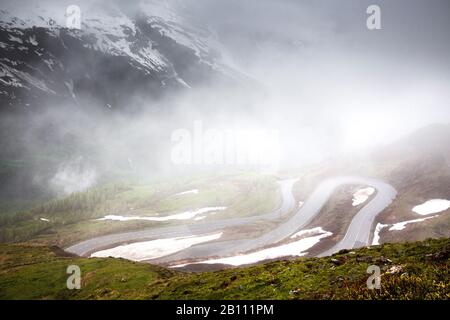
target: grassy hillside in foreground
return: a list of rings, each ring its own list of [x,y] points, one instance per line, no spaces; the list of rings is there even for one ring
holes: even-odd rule
[[[58,247],[45,247],[10,245],[0,245],[0,299],[7,299],[450,299],[450,239],[429,240],[423,242],[390,244],[351,251],[343,251],[331,257],[278,261],[250,267],[231,269],[214,272],[192,273],[182,273],[156,266],[119,259],[91,259],[67,256]],[[74,264],[81,268],[82,277],[80,290],[66,290],[66,267]],[[368,265],[377,265],[382,269],[381,290],[368,290],[366,286],[368,276],[366,272]]]

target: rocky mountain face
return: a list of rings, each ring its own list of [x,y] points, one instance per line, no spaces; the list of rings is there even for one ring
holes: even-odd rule
[[[14,195],[31,195],[43,185],[45,180],[66,160],[83,156],[94,158],[103,145],[93,143],[85,150],[87,144],[96,138],[86,138],[84,134],[89,126],[82,122],[92,113],[93,107],[100,107],[101,115],[112,114],[111,110],[131,113],[137,108],[158,112],[161,105],[159,99],[212,84],[238,84],[240,75],[225,63],[222,47],[213,31],[196,21],[176,0],[122,1],[81,1],[79,7],[80,11],[79,28],[69,25],[75,18],[65,4],[21,0],[16,3],[0,3],[0,10],[0,149],[0,197],[8,199]],[[84,110],[83,117],[77,119],[70,110]],[[64,117],[52,116],[54,110],[63,110]],[[72,131],[65,130],[69,122],[73,124]],[[113,117],[104,116],[104,122],[108,123]],[[150,141],[145,141],[146,146],[153,146]]]
[[[48,101],[78,103],[87,98],[92,99],[109,108],[121,108],[131,98],[144,94],[151,97],[160,97],[170,90],[183,90],[216,80],[223,81],[234,81],[233,70],[224,63],[220,53],[220,46],[213,32],[198,26],[166,3],[159,1],[152,1],[144,5],[140,4],[134,9],[125,9],[111,3],[107,6],[99,6],[81,11],[80,29],[66,27],[66,20],[71,18],[64,13],[65,7],[54,8],[55,12],[35,6],[30,10],[0,10],[0,110],[10,108],[31,108],[48,103]]]

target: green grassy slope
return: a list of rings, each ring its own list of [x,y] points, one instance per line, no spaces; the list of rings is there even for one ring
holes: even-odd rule
[[[0,299],[406,299],[450,299],[450,265],[449,261],[450,238],[412,243],[386,244],[382,246],[340,252],[332,257],[278,261],[250,267],[230,269],[221,271],[197,273],[182,273],[147,264],[131,262],[123,259],[90,259],[68,256],[56,247],[45,247],[10,245],[0,245]],[[78,265],[82,270],[81,290],[67,290],[66,285],[66,267],[73,264]],[[378,265],[382,271],[381,290],[370,290],[366,289],[367,267],[374,264]],[[395,267],[397,272],[389,273]]]
[[[113,214],[128,216],[163,216],[204,207],[224,206],[228,209],[210,216],[205,219],[220,219],[255,215],[270,212],[278,206],[281,200],[281,196],[276,181],[277,177],[248,173],[229,175],[174,180],[148,184],[133,182],[108,183],[37,205],[31,210],[6,214],[0,210],[0,242],[30,242],[48,245],[57,245],[63,247],[89,238],[106,234],[163,226],[174,222],[129,221],[125,222],[109,221],[97,221],[93,219]],[[198,188],[198,194],[188,194],[174,197],[175,193]],[[176,223],[191,223],[191,219],[184,221],[176,221]],[[50,221],[41,221],[41,217]]]

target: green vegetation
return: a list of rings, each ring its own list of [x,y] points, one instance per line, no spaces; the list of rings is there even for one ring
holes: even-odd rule
[[[226,206],[228,209],[207,218],[210,219],[219,219],[259,214],[270,212],[279,205],[281,198],[275,177],[256,174],[247,173],[212,177],[196,177],[182,178],[148,184],[132,181],[108,183],[93,187],[85,191],[58,198],[33,207],[29,210],[9,213],[5,212],[0,214],[0,242],[30,242],[63,246],[92,237],[118,232],[129,231],[166,225],[172,222],[129,221],[125,222],[107,221],[95,221],[94,219],[108,215],[162,216],[209,206]],[[180,196],[174,196],[176,193],[198,188],[198,193],[187,194]],[[41,220],[42,217],[50,221]]]
[[[353,251],[345,250],[331,257],[277,261],[255,266],[213,272],[193,273],[179,272],[143,263],[137,263],[121,259],[91,259],[68,256],[56,247],[47,247],[12,245],[0,245],[0,299],[450,299],[450,265],[449,261],[450,239],[429,240],[423,242],[390,244],[375,247],[358,249]],[[73,264],[81,267],[82,277],[80,290],[66,290],[66,267]],[[365,286],[368,276],[366,272],[368,265],[379,265],[382,273],[380,290],[370,290]]]

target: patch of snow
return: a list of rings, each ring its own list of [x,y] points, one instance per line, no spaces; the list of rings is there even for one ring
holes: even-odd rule
[[[368,188],[364,188],[360,189],[353,194],[353,201],[352,205],[355,206],[357,206],[367,201],[367,200],[375,191],[376,190],[372,187],[366,187]]]
[[[14,66],[17,66],[19,63],[17,61],[6,58],[1,58],[0,60],[3,61],[5,61]]]
[[[44,62],[51,71],[54,71],[55,62],[51,59],[45,59],[43,60]]]
[[[76,99],[76,96],[74,92],[74,84],[72,79],[69,81],[65,81],[64,83],[66,86],[73,99]]]
[[[6,76],[9,81],[7,81],[4,79],[0,79],[0,81],[6,85],[25,88],[29,89],[30,88],[22,83],[22,81],[41,90],[50,93],[55,94],[55,92],[48,88],[43,80],[40,80],[31,75],[27,73],[10,67],[5,64],[0,62],[0,75],[2,78]]]
[[[22,39],[14,36],[10,34],[9,36],[9,40],[13,42],[17,42],[18,43],[23,44],[23,43]]]
[[[40,217],[42,218],[40,218],[41,221],[50,222],[50,220],[45,218]]]
[[[150,217],[130,216],[108,215],[102,218],[97,219],[95,220],[102,221],[106,220],[121,221],[141,220],[152,221],[158,221],[181,220],[186,220],[191,219],[199,215],[204,214],[213,214],[219,211],[225,210],[228,207],[206,207],[200,209],[189,211],[184,212],[167,216],[157,217]]]
[[[212,259],[193,263],[194,264],[204,263],[205,264],[224,264],[236,266],[250,264],[270,259],[291,256],[303,256],[307,254],[305,251],[317,244],[323,238],[331,236],[331,232],[324,231],[322,234],[310,237],[275,247],[273,247],[246,254],[216,259]],[[182,267],[191,264],[190,263],[172,266],[172,268]]]
[[[182,79],[180,77],[176,77],[176,79],[178,82],[179,83],[186,88],[190,89],[193,88]]]
[[[374,233],[372,244],[373,245],[379,245],[380,238],[379,234],[383,228],[384,228],[390,225],[380,224],[382,223],[377,223]]]
[[[436,217],[440,215],[436,215],[432,216],[423,218],[404,221],[392,224],[384,224],[378,223],[375,229],[374,234],[372,245],[379,245],[380,236],[379,235],[382,229],[390,226],[389,231],[397,231],[404,230],[407,224],[422,222],[429,219]],[[427,215],[432,213],[436,213],[444,211],[449,208],[447,200],[436,199],[430,200],[420,205],[414,207],[413,211],[421,215]]]
[[[38,44],[37,39],[36,41],[36,37],[37,36],[34,35],[30,36],[28,40],[30,44],[34,45],[35,46],[39,45]]]
[[[148,70],[164,71],[168,64],[166,60],[162,54],[151,46],[146,46],[136,50],[134,41],[131,39],[136,35],[137,31],[133,21],[119,10],[115,10],[113,15],[103,13],[97,10],[89,12],[83,23],[83,33],[92,35],[96,42],[91,45],[84,46],[116,56],[126,56],[132,59],[133,65],[139,66],[143,66]]]
[[[0,62],[0,83],[1,83],[6,86],[17,87],[24,87],[26,88],[16,76],[16,75],[12,73],[12,70],[14,70],[5,64]]]
[[[194,245],[219,239],[222,235],[222,233],[217,233],[212,235],[200,236],[178,237],[176,238],[160,239],[123,245],[110,249],[98,251],[92,254],[91,257],[110,257],[123,258],[135,261],[141,261],[154,259],[172,254],[186,249]]]
[[[327,232],[321,228],[323,227],[316,227],[314,228],[302,230],[294,234],[290,237],[291,239],[301,237],[306,235],[310,236],[320,234],[323,234]]]
[[[197,189],[194,189],[190,190],[178,193],[173,196],[178,196],[188,194],[198,194],[199,190]]]
[[[22,29],[35,27],[52,28],[64,25],[65,19],[58,6],[55,6],[44,8],[37,4],[24,6],[18,6],[12,3],[0,11],[0,25],[17,29]]]
[[[409,224],[413,223],[422,222],[429,219],[437,217],[439,215],[437,215],[433,216],[419,219],[410,220],[397,223],[393,224],[389,229],[389,231],[401,230],[405,229],[406,225]]]
[[[422,204],[416,206],[411,210],[414,212],[420,215],[425,215],[432,214],[444,211],[450,208],[450,202],[449,200],[439,199],[433,199],[427,201]]]

